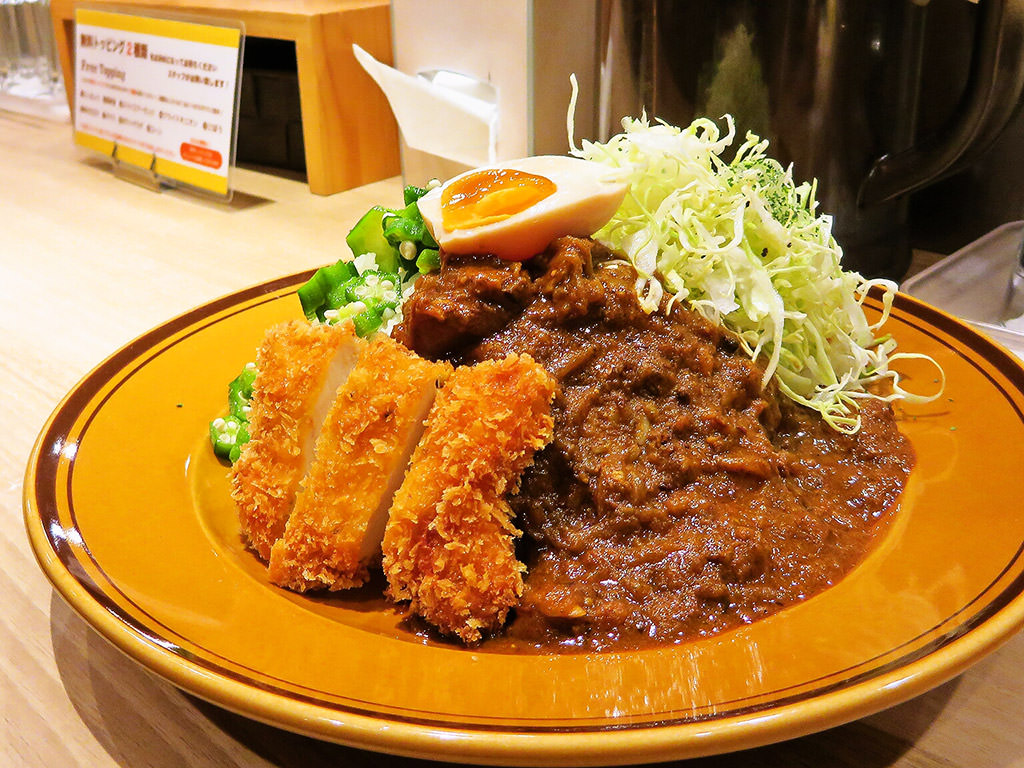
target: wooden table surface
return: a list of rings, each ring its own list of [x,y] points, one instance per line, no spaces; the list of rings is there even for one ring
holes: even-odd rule
[[[0,435],[0,737],[0,766],[142,766],[426,766],[425,761],[386,757],[320,742],[248,720],[198,700],[157,679],[118,652],[61,601],[37,567],[22,522],[22,478],[33,440],[59,399],[98,362],[137,335],[198,304],[243,287],[334,260],[344,253],[344,236],[359,214],[372,204],[399,200],[401,183],[395,178],[330,197],[313,196],[302,183],[251,171],[237,172],[235,200],[228,206],[201,201],[177,192],[154,193],[113,177],[105,164],[72,146],[69,127],[0,112]],[[926,768],[1024,768],[1024,634],[1017,637],[955,680],[903,705],[831,731],[748,752],[680,763],[688,768],[891,766]]]

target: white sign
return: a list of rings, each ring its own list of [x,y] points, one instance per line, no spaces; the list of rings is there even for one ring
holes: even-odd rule
[[[75,54],[75,141],[165,177],[225,196],[229,193],[229,172],[231,167],[237,97],[241,29],[146,16],[138,16],[82,8],[76,11]]]

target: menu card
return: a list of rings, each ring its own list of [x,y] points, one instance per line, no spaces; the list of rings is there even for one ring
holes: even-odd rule
[[[178,182],[218,196],[230,196],[229,177],[233,159],[242,39],[242,25],[223,25],[81,8],[76,9],[74,118],[75,142],[148,172],[163,181]]]

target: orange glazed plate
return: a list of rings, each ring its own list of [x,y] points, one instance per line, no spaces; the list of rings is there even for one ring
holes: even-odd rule
[[[244,715],[304,734],[370,750],[453,761],[543,765],[621,764],[684,758],[752,747],[828,728],[898,703],[948,680],[1008,639],[1024,622],[1024,371],[1008,352],[951,317],[908,296],[898,296],[888,327],[904,350],[929,354],[946,370],[946,393],[936,402],[901,409],[901,424],[919,457],[895,520],[863,563],[832,589],[756,623],[710,638],[643,651],[582,654],[516,654],[425,639],[409,630],[376,587],[322,598],[289,593],[268,584],[263,566],[242,545],[223,467],[213,456],[206,436],[208,421],[225,407],[226,385],[251,358],[268,325],[301,315],[294,290],[310,276],[307,272],[243,291],[193,310],[138,338],[98,366],[62,401],[41,432],[27,467],[24,520],[39,564],[59,592],[96,630],[145,667],[192,694]],[[935,369],[911,359],[901,363],[911,390],[932,391]]]

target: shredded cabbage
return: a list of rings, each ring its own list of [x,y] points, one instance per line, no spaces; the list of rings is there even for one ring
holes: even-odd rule
[[[765,361],[764,384],[773,376],[779,389],[790,398],[821,413],[826,422],[839,431],[853,433],[860,429],[859,398],[929,400],[939,396],[921,397],[901,389],[899,374],[890,367],[892,360],[920,356],[894,353],[896,342],[890,335],[875,335],[888,316],[897,286],[890,280],[868,280],[839,266],[842,252],[832,235],[832,217],[818,213],[814,183],[794,183],[791,170],[766,155],[768,142],[749,133],[729,163],[721,157],[736,137],[733,119],[727,115],[725,136],[714,121],[700,118],[684,129],[642,117],[622,119],[623,132],[604,143],[586,141],[575,147],[570,106],[569,126],[571,154],[609,165],[631,188],[613,219],[593,237],[626,256],[638,272],[637,293],[646,312],[657,311],[666,297],[669,305],[682,300],[705,317],[734,331],[746,355]],[[881,288],[883,314],[877,324],[869,324],[861,306],[870,288]],[[868,386],[886,379],[892,382],[889,395],[869,393]]]

